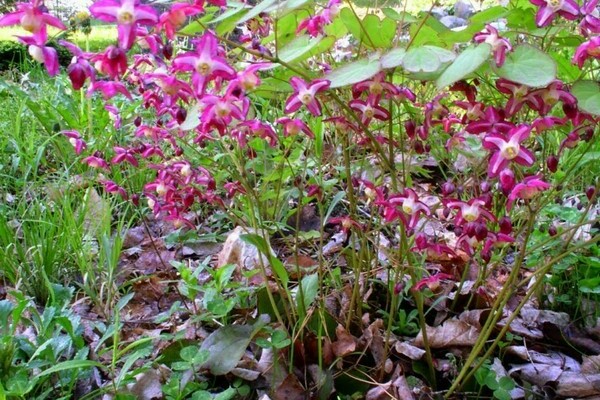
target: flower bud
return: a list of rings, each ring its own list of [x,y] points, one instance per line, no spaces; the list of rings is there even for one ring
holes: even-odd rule
[[[547,166],[549,171],[553,173],[557,171],[558,167],[558,163],[559,161],[557,156],[553,155],[552,155],[547,158],[546,163]]]
[[[502,191],[506,194],[507,194],[512,190],[515,185],[515,178],[514,174],[512,170],[508,168],[505,168],[500,172],[499,176],[500,184]]]
[[[596,190],[597,189],[593,186],[589,186],[586,190],[585,194],[586,194],[587,199],[591,201],[595,194]]]
[[[487,180],[482,182],[481,181],[480,188],[482,192],[483,193],[488,193],[491,189],[491,185]]]
[[[555,225],[551,225],[548,230],[549,235],[553,237],[557,235],[557,229]]]
[[[512,222],[510,218],[506,216],[503,216],[499,221],[500,234],[501,233],[509,235],[512,231]]]
[[[443,184],[442,184],[441,188],[443,196],[448,196],[452,194],[456,189],[455,185],[450,181],[447,181]]]

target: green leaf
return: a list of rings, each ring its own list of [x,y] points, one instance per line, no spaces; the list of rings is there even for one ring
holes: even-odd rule
[[[324,76],[324,78],[331,81],[331,88],[336,88],[357,83],[372,77],[381,71],[382,67],[379,60],[374,60],[365,59],[353,62],[335,70]]]
[[[301,35],[285,45],[278,53],[278,58],[282,61],[288,63],[305,57],[302,56],[310,56],[310,51],[318,45],[322,38],[323,37],[312,38],[307,35]]]
[[[579,108],[588,113],[595,115],[600,115],[600,86],[597,82],[591,81],[581,81],[574,84],[571,90],[572,94],[577,98]]]
[[[223,375],[228,373],[235,368],[242,357],[252,338],[253,327],[246,325],[229,325],[220,328],[209,335],[199,349],[206,351],[210,354],[208,359],[203,365],[205,368],[209,368],[214,375]]]
[[[382,9],[383,14],[389,18],[390,18],[396,21],[404,23],[413,23],[417,21],[417,18],[412,15],[408,13],[403,11],[399,12],[392,8],[387,7],[389,8],[386,8]]]
[[[264,12],[270,7],[278,1],[279,0],[265,0],[259,4],[255,6],[245,15],[236,22],[236,25],[238,25],[258,16],[260,13]]]
[[[506,79],[532,87],[541,87],[546,86],[555,80],[557,72],[557,65],[553,58],[544,52],[534,47],[527,45],[520,45],[514,49],[514,51],[507,54],[505,62],[501,68],[493,67],[498,75]]]
[[[436,84],[438,89],[440,90],[464,78],[475,71],[490,57],[491,47],[488,43],[482,43],[474,47],[470,47],[463,51],[454,61],[442,74],[437,80]]]
[[[310,274],[302,278],[300,287],[302,288],[302,299],[304,308],[302,309],[305,311],[308,309],[315,299],[318,293],[319,289],[319,280],[317,274]],[[301,300],[298,297],[297,301]]]
[[[396,48],[382,56],[381,61],[382,67],[385,69],[394,68],[402,65],[402,62],[406,53],[406,49],[402,48]]]
[[[214,19],[209,22],[211,23],[217,23],[236,15],[242,11],[245,10],[245,5],[242,3],[238,3],[234,5],[233,6],[233,7],[221,14],[217,17]],[[230,1],[227,5],[232,5]]]
[[[389,18],[384,18],[380,20],[378,16],[374,14],[367,14],[362,21],[362,26],[365,32],[366,38],[365,43],[377,48],[384,48],[391,47],[393,40],[396,35],[397,25],[393,19]]]
[[[272,253],[269,245],[265,239],[261,236],[257,234],[243,234],[245,235],[240,235],[240,239],[247,243],[254,245],[260,252],[268,258],[271,266],[282,283],[283,287],[287,287],[289,280],[289,276],[282,262],[276,257]]]
[[[74,369],[80,370],[81,369],[95,367],[99,368],[103,368],[102,364],[96,361],[88,360],[68,360],[70,361],[65,361],[51,367],[43,371],[35,377],[37,378],[52,374],[57,372]]]
[[[483,24],[495,21],[500,18],[506,16],[509,12],[505,7],[501,6],[494,6],[481,11],[476,13],[471,17],[469,19],[471,23],[481,23]]]
[[[288,14],[298,8],[308,4],[312,0],[287,0],[282,3],[280,2],[269,7],[263,12],[268,13],[273,17],[274,16],[278,19]]]
[[[408,50],[405,55],[402,62],[404,69],[409,72],[433,72],[437,70],[441,67],[441,62],[435,51],[434,51],[429,48],[424,46],[413,47]]]

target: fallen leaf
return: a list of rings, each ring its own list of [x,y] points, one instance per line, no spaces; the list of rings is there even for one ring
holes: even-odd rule
[[[333,354],[337,357],[342,357],[355,351],[356,349],[356,340],[340,323],[336,328],[336,336],[337,340],[332,343]]]
[[[228,373],[235,368],[242,357],[252,338],[253,327],[248,325],[229,325],[220,328],[210,334],[202,344],[200,350],[208,351],[210,355],[203,367],[208,368],[215,375],[223,375]]]

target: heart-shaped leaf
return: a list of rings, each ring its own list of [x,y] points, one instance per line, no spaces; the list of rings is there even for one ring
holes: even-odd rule
[[[591,81],[581,81],[574,84],[571,91],[573,95],[577,98],[579,108],[588,113],[595,115],[600,115],[600,86],[597,82]]]
[[[482,43],[474,47],[470,47],[463,51],[454,61],[442,74],[437,80],[436,84],[438,89],[442,89],[464,78],[475,71],[490,57],[491,45],[486,43]]]
[[[363,81],[372,77],[382,69],[381,62],[378,60],[363,59],[346,65],[327,74],[324,78],[331,81],[330,87],[333,88],[349,85]]]
[[[546,86],[556,79],[557,69],[557,65],[553,58],[546,53],[534,47],[527,45],[522,45],[515,48],[514,51],[507,54],[505,62],[501,68],[495,68],[496,72],[499,76],[517,83],[523,84],[532,87],[542,87]]]

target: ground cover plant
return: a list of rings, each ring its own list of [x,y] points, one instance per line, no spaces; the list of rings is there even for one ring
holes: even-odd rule
[[[25,32],[16,36],[34,62],[4,73],[0,88],[0,102],[6,114],[0,126],[0,399],[80,398],[89,399],[333,399],[592,398],[600,395],[598,202],[600,87],[600,22],[598,1],[513,0],[471,13],[465,26],[450,30],[434,16],[435,3],[421,13],[396,2],[367,12],[352,2],[299,0],[159,2],[97,0],[89,7],[90,25],[114,34],[106,48],[94,49],[60,35],[70,24],[53,16],[40,0],[18,3],[0,18],[0,25]],[[62,68],[52,40],[73,58]]]

